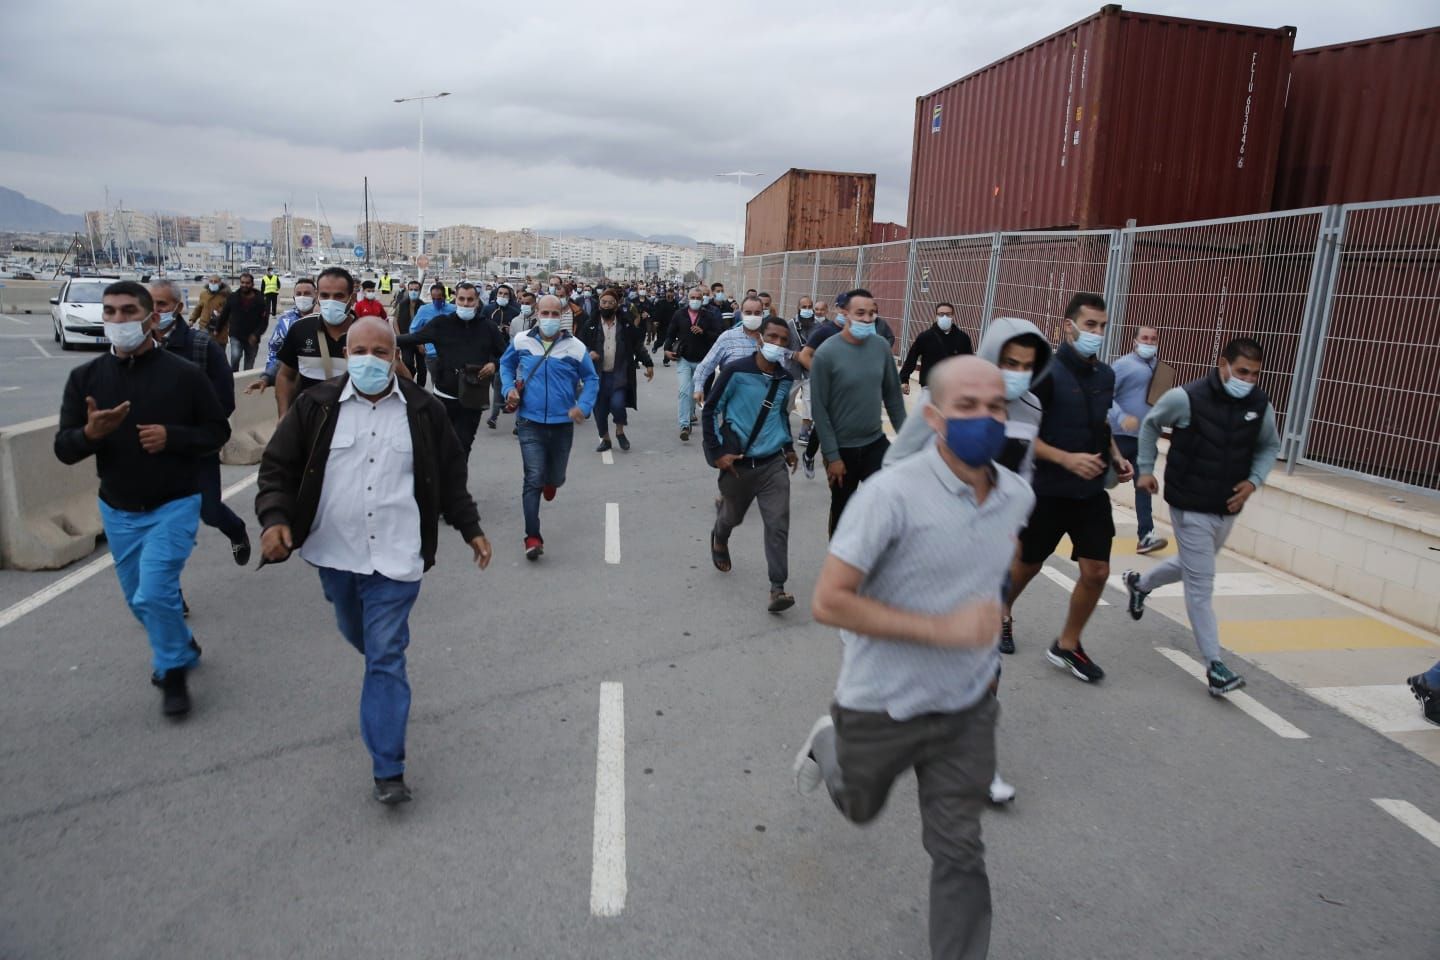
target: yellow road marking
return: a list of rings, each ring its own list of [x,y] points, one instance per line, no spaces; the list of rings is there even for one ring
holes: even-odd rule
[[[1250,653],[1434,646],[1429,641],[1385,623],[1367,618],[1328,618],[1320,619],[1226,621],[1219,624],[1222,645],[1238,654]]]

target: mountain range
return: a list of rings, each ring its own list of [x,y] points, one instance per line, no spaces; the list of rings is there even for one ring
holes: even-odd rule
[[[693,247],[697,245],[697,241],[690,237],[682,235],[662,234],[643,235],[627,229],[606,224],[595,224],[587,226],[556,228],[536,228],[535,233],[552,238],[561,236],[580,237],[597,240],[618,240],[641,241],[682,246]]]
[[[72,232],[84,229],[84,219],[82,215],[67,214],[45,204],[30,199],[23,194],[0,186],[0,229],[23,232]]]

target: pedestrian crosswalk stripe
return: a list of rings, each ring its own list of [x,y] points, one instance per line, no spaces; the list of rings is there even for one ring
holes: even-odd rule
[[[1424,720],[1417,702],[1408,687],[1402,683],[1396,684],[1306,688],[1308,693],[1371,728],[1383,733],[1430,731],[1436,729]]]

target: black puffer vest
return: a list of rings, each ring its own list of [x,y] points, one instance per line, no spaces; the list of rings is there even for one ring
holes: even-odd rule
[[[1256,386],[1244,399],[1235,399],[1226,392],[1217,371],[1213,369],[1207,376],[1184,386],[1191,408],[1189,426],[1174,429],[1165,470],[1165,500],[1170,506],[1184,510],[1228,516],[1227,504],[1236,485],[1249,478],[1254,454],[1269,402],[1265,392]]]
[[[1080,356],[1069,342],[1060,347],[1048,369],[1049,386],[1038,438],[1063,451],[1101,454],[1108,463],[1110,438],[1106,417],[1113,402],[1115,377],[1112,369],[1103,363],[1090,363]],[[1042,461],[1037,463],[1033,486],[1036,495],[1074,499],[1087,499],[1105,491],[1105,474],[1086,480],[1053,463]]]

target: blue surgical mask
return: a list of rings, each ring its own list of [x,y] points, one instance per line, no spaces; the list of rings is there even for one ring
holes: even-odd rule
[[[550,338],[555,336],[559,331],[561,327],[561,320],[557,318],[541,318],[538,323],[541,334],[545,337]]]
[[[475,317],[477,310],[475,307],[456,307],[457,316],[463,321],[470,321]]]
[[[528,304],[522,304],[520,309],[521,313],[521,316],[528,317],[533,313],[533,307]]]
[[[1137,344],[1134,351],[1143,359],[1148,360],[1154,358],[1158,351],[1158,346],[1151,344]]]
[[[319,311],[323,322],[331,326],[337,326],[344,323],[348,314],[348,306],[346,301],[332,300],[322,300],[319,305]]]
[[[689,309],[693,311],[699,311],[705,302],[700,299],[695,299],[691,298],[688,302]]]
[[[393,373],[391,363],[381,358],[369,355],[352,355],[347,358],[347,368],[352,383],[359,392],[372,396],[384,392],[389,384]]]
[[[770,363],[780,363],[784,358],[787,350],[782,346],[765,342],[760,345],[761,355]]]
[[[298,314],[302,316],[308,315],[314,306],[314,297],[301,295],[297,295],[294,299],[294,305]]]
[[[937,315],[937,325],[942,332],[949,332],[953,325],[953,317],[946,315]]]
[[[163,331],[168,329],[174,324],[175,316],[172,312],[165,314],[159,314],[157,324],[158,329]]]
[[[977,468],[992,462],[1002,451],[1005,441],[1005,425],[1000,421],[988,416],[969,418],[946,418],[945,444],[954,455],[969,466]]]
[[[1028,391],[1032,381],[1032,371],[1001,370],[1004,381],[1007,401],[1013,401],[1024,395]]]
[[[208,283],[207,287],[210,292],[216,292],[220,289],[220,285],[216,283]]]
[[[1256,385],[1250,382],[1241,380],[1239,378],[1232,375],[1224,383],[1224,387],[1227,394],[1236,399],[1242,399],[1248,396]]]
[[[852,336],[862,341],[874,335],[876,327],[875,322],[864,322],[853,321],[846,324]]]
[[[806,320],[813,319],[814,315],[814,310],[809,308],[803,308],[799,310],[799,315],[801,318]]]
[[[1082,331],[1075,327],[1077,335],[1073,345],[1077,353],[1086,358],[1095,357],[1104,342],[1104,336],[1090,331]]]
[[[495,302],[501,307],[509,306],[510,298],[507,296],[497,296]]]
[[[410,290],[406,292],[410,301],[418,301],[420,298],[420,291],[416,290]]]

